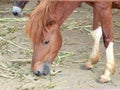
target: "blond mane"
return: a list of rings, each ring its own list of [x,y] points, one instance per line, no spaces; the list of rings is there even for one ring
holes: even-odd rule
[[[55,21],[55,20],[51,14],[53,13],[51,2],[51,0],[41,0],[40,4],[35,8],[30,16],[26,26],[26,33],[30,38],[33,43],[38,43],[43,41],[45,36],[46,32],[48,32],[47,25],[50,24],[51,21]]]

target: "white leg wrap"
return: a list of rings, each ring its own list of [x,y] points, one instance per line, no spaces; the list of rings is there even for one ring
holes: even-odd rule
[[[87,68],[88,69],[89,69],[93,68],[93,64],[96,64],[98,62],[99,58],[99,45],[100,39],[102,35],[102,29],[103,28],[99,27],[91,33],[94,39],[94,44],[92,50],[92,54],[91,52],[90,58],[85,64]]]
[[[109,76],[111,74],[111,70],[109,70],[113,68],[115,63],[114,58],[113,44],[113,42],[110,42],[107,49],[106,50],[106,57],[107,61],[106,66],[107,67],[105,71],[104,75]]]
[[[99,44],[102,34],[102,29],[103,28],[99,27],[91,33],[94,39],[94,43],[91,55],[90,54],[90,58],[92,58],[97,57],[95,56],[99,54]]]
[[[113,46],[113,42],[110,42],[106,50],[106,59],[107,59],[105,72],[104,73],[101,77],[101,81],[103,82],[107,82],[111,80],[110,75],[114,73],[115,71],[115,64],[114,57]]]

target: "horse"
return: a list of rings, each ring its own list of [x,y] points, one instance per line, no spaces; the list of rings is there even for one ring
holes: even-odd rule
[[[33,54],[31,68],[35,75],[39,76],[44,75],[48,75],[50,72],[50,68],[62,45],[62,37],[60,31],[60,27],[66,19],[73,11],[75,9],[82,3],[85,1],[81,1],[59,1],[45,0],[41,0],[41,2],[33,11],[30,16],[28,21],[26,25],[26,33],[29,37],[31,40],[33,44]],[[113,32],[112,13],[113,2],[111,1],[106,1],[102,2],[98,1],[93,1],[89,2],[86,2],[93,7],[93,16],[94,14],[92,37],[93,35],[94,41],[93,48],[91,53],[90,58],[85,64],[85,67],[88,69],[92,69],[97,62],[98,62],[100,57],[99,52],[99,45],[101,37],[103,36],[103,40],[105,48],[106,56],[106,67],[104,72],[103,75],[100,76],[100,82],[108,82],[112,79],[111,78],[110,76],[115,73],[116,67],[113,49],[114,39]]]
[[[24,8],[29,1],[30,0],[14,0],[13,3],[13,7],[12,12],[14,16],[21,16],[22,9]],[[36,1],[39,3],[40,3],[40,0]]]

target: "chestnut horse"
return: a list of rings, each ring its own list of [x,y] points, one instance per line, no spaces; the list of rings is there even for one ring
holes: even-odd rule
[[[79,1],[58,1],[46,0],[42,0],[41,2],[33,11],[27,23],[26,28],[26,33],[30,38],[33,43],[33,52],[32,63],[31,67],[33,72],[38,76],[43,75],[48,75],[50,72],[50,67],[56,56],[61,47],[62,43],[62,37],[60,31],[60,27],[62,24],[66,19],[73,11],[75,9],[83,2]],[[106,50],[106,67],[104,72],[102,76],[101,74],[100,81],[103,82],[107,82],[111,80],[110,75],[113,74],[114,74],[116,68],[114,56],[113,47],[114,40],[113,33],[112,13],[112,1],[107,1],[109,2],[103,1],[105,2],[96,1],[87,2],[93,7],[94,18],[93,23],[93,29],[92,34],[94,39],[94,43],[92,52],[90,56],[90,58],[85,64],[86,68],[88,69],[92,69],[95,63],[96,64],[99,60],[99,44],[101,36],[103,36],[104,45]]]

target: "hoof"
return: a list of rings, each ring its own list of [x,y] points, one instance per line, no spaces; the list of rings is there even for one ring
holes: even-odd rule
[[[88,69],[89,70],[93,68],[93,66],[90,61],[89,61],[85,63],[86,69]]]
[[[110,81],[112,79],[108,76],[102,75],[101,76],[99,81],[103,83],[106,83]]]

